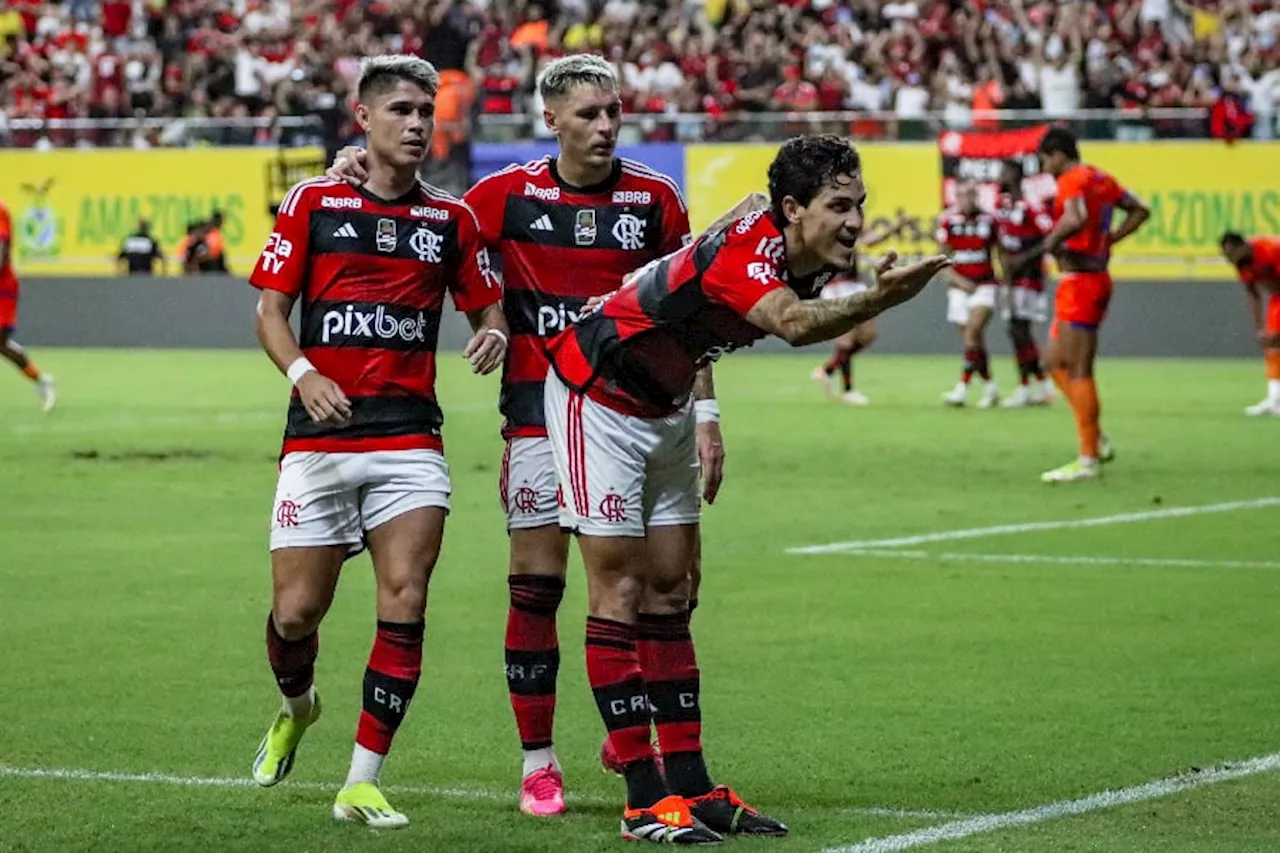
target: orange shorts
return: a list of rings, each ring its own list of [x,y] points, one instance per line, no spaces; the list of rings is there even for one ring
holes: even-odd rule
[[[11,331],[16,327],[18,302],[16,298],[4,298],[0,297],[0,330]]]
[[[1268,334],[1275,335],[1280,335],[1280,293],[1272,293],[1269,299],[1266,312],[1265,329]]]
[[[1058,284],[1055,299],[1054,320],[1050,335],[1057,337],[1059,324],[1064,322],[1094,331],[1104,320],[1113,290],[1112,280],[1108,272],[1071,272],[1063,275]]]

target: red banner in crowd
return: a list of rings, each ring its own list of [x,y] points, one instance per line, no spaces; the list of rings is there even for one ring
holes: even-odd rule
[[[1036,150],[1048,127],[1040,126],[1014,130],[973,132],[945,131],[938,138],[942,167],[942,201],[947,207],[955,203],[955,185],[962,181],[972,181],[978,186],[980,206],[988,210],[994,209],[1001,167],[1005,161],[1020,161],[1024,171],[1023,193],[1030,200],[1040,202],[1052,196],[1056,187],[1051,176],[1040,173]]]

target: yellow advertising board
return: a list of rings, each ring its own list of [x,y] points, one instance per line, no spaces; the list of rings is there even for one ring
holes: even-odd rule
[[[190,222],[207,219],[215,210],[223,213],[227,263],[233,274],[247,275],[272,228],[267,167],[280,158],[321,160],[320,149],[296,149],[204,148],[196,149],[57,151],[0,151],[0,201],[10,208],[14,231],[13,259],[18,275],[114,275],[121,241],[135,230],[140,218],[150,221],[151,232],[170,261],[170,272],[178,269],[173,255]]]
[[[1082,142],[1081,158],[1110,172],[1152,208],[1152,218],[1139,232],[1117,248],[1111,267],[1117,278],[1135,280],[1221,280],[1235,277],[1218,252],[1217,240],[1224,230],[1237,230],[1248,235],[1265,234],[1280,235],[1280,143],[1242,143],[1229,147],[1215,141],[1142,143]],[[868,189],[868,228],[896,218],[899,208],[905,211],[911,224],[904,235],[883,245],[907,256],[935,252],[932,224],[940,209],[941,163],[937,147],[931,144],[862,143],[858,146]],[[751,190],[765,190],[767,169],[777,145],[697,145],[686,149],[686,189],[695,233]]]

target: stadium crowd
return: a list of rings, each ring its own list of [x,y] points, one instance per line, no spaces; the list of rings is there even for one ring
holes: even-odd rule
[[[389,52],[418,53],[441,69],[440,123],[464,138],[468,118],[480,113],[518,118],[487,120],[489,138],[517,138],[540,132],[533,80],[543,64],[567,52],[596,51],[608,57],[620,70],[627,110],[651,116],[633,131],[648,138],[737,138],[786,135],[815,126],[803,113],[853,110],[867,117],[843,128],[860,136],[925,137],[942,125],[956,128],[993,125],[985,109],[1043,110],[1048,117],[1064,117],[1083,109],[1126,109],[1134,121],[1094,123],[1081,129],[1089,135],[1272,137],[1280,104],[1280,0],[1123,0],[1060,3],[1040,0],[435,0],[10,0],[0,15],[0,138],[15,146],[39,139],[4,131],[10,119],[159,117],[173,120],[155,129],[48,133],[42,144],[170,146],[201,139],[216,144],[261,145],[346,138],[351,130],[349,103],[360,57]],[[271,118],[285,115],[319,117],[311,136],[273,124],[225,127],[201,138],[186,119]],[[1174,107],[1210,109],[1213,120],[1143,120],[1144,109]],[[657,121],[664,114],[700,114],[698,119]],[[765,119],[764,113],[792,113],[782,121]]]

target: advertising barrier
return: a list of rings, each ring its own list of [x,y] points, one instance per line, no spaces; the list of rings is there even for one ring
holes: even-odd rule
[[[1223,280],[1234,276],[1220,256],[1217,241],[1223,230],[1236,230],[1246,234],[1280,234],[1280,144],[1243,142],[1229,147],[1221,143],[1188,141],[1144,143],[1082,142],[1081,158],[1110,172],[1152,208],[1152,219],[1135,235],[1117,248],[1111,267],[1117,278],[1158,281]],[[866,209],[868,227],[896,220],[899,210],[905,211],[910,224],[900,237],[885,244],[910,257],[935,252],[932,223],[941,208],[943,173],[939,145],[930,143],[859,143],[868,194]],[[777,145],[693,145],[686,150],[686,189],[695,233],[748,192],[766,189],[766,168],[776,152]]]
[[[13,216],[14,237],[13,256],[18,275],[114,275],[121,242],[143,218],[150,222],[152,234],[170,259],[170,271],[176,270],[173,253],[190,222],[207,219],[215,210],[223,212],[227,264],[234,273],[247,274],[271,229],[267,167],[282,158],[317,159],[324,157],[319,149],[209,148],[197,149],[58,151],[6,151],[0,155],[0,197]]]

